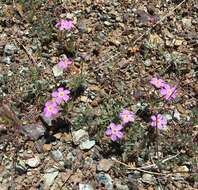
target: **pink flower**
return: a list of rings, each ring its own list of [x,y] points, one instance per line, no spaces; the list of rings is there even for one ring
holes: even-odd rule
[[[111,123],[107,129],[105,133],[107,136],[110,136],[112,141],[115,141],[122,138],[123,136],[123,132],[120,130],[124,127],[121,125],[117,125],[113,123]]]
[[[164,86],[165,84],[165,82],[161,79],[156,78],[152,78],[149,82],[157,88],[160,88]]]
[[[72,64],[72,60],[67,58],[65,59],[63,58],[62,60],[61,58],[58,64],[59,68],[63,69],[63,70],[68,68],[68,66]]]
[[[119,114],[119,118],[122,120],[122,124],[126,124],[130,122],[133,122],[135,118],[135,114],[132,112],[125,109],[126,110],[124,110]]]
[[[170,100],[176,98],[176,87],[173,87],[167,84],[166,83],[160,91],[160,94],[164,96],[163,97],[167,100]]]
[[[167,122],[166,118],[161,115],[162,114],[159,114],[151,116],[151,121],[152,119],[151,123],[151,127],[152,125],[153,127],[161,129],[165,127],[167,123]]]
[[[63,90],[65,89],[61,87],[56,90],[58,91],[54,91],[52,94],[52,97],[56,99],[55,100],[57,104],[61,104],[63,101],[67,102],[70,98],[69,93],[70,95],[70,91],[68,90]]]
[[[70,30],[74,27],[73,22],[74,21],[62,19],[55,25],[57,28],[58,26],[61,31],[65,29],[68,30]]]
[[[56,103],[54,102],[49,101],[45,103],[44,112],[44,116],[48,118],[49,118],[58,113],[58,111],[59,111]]]

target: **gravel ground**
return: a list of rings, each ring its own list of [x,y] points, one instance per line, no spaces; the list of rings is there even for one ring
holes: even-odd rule
[[[198,149],[198,111],[197,106],[198,84],[197,80],[198,58],[198,4],[196,0],[142,0],[61,0],[44,0],[17,1],[1,0],[0,5],[0,103],[0,190],[101,190],[198,190],[198,167],[197,163]],[[46,118],[43,113],[45,102],[49,100],[52,92],[59,87],[69,88],[71,97],[67,104],[63,105],[60,112],[53,118]],[[135,113],[135,121],[126,125],[124,137],[115,143],[104,133],[111,122],[119,123],[118,115],[125,108]],[[159,90],[155,89],[149,82],[154,76],[162,78],[165,82],[176,87],[177,94],[174,100],[168,102],[159,96]],[[157,113],[162,114],[168,122],[167,127],[161,131],[155,130],[150,125],[150,117]],[[74,28],[70,31],[59,31],[55,25],[61,18],[70,19],[74,24]],[[56,68],[60,58],[66,56],[73,60],[69,69],[63,72]]]

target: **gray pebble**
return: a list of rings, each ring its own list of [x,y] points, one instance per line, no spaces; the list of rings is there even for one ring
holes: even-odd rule
[[[13,44],[6,44],[4,49],[4,53],[7,55],[13,55],[17,49],[15,45]]]
[[[62,152],[58,150],[55,150],[51,152],[51,155],[52,159],[55,159],[53,160],[58,161],[63,160],[63,156]]]

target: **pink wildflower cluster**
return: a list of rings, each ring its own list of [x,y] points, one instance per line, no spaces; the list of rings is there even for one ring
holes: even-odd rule
[[[61,58],[58,64],[58,67],[63,70],[66,70],[69,66],[70,65],[72,64],[72,59],[68,58]]]
[[[134,122],[135,118],[135,114],[132,112],[125,109],[119,114],[119,117],[122,121],[122,125],[124,125],[130,122]]]
[[[52,93],[52,99],[51,101],[47,101],[44,108],[43,112],[45,117],[49,118],[55,115],[59,112],[59,107],[61,103],[65,102],[65,103],[69,101],[70,97],[70,91],[65,89],[62,87],[59,88],[55,91]]]
[[[114,123],[110,123],[110,124],[107,129],[105,133],[107,136],[110,136],[111,140],[114,141],[118,140],[122,138],[124,134],[121,130],[123,129],[123,126],[121,125],[117,125]]]
[[[165,98],[167,100],[175,99],[176,97],[176,87],[172,87],[172,86],[166,83],[161,79],[155,78],[155,77],[151,79],[150,82],[153,85],[157,88],[160,89],[160,93],[164,99]]]
[[[44,116],[48,118],[49,118],[55,115],[59,112],[60,108],[60,105],[64,102],[68,102],[70,98],[70,91],[65,89],[62,86],[52,93],[52,98],[51,100],[46,102],[45,105],[43,112]],[[57,25],[54,25],[60,29],[58,30],[66,30],[70,31],[74,26],[73,21],[71,20],[60,19],[60,21],[55,24]],[[69,67],[68,66],[72,64],[72,60],[68,58],[63,58],[61,59],[60,60],[58,64],[57,64],[60,69],[65,70]]]
[[[158,115],[152,115],[151,118],[151,126],[159,129],[163,129],[167,124],[167,119],[163,116],[160,114],[156,114]]]
[[[110,124],[107,129],[105,133],[108,137],[109,135],[112,141],[116,141],[120,139],[124,136],[124,134],[122,130],[124,127],[124,125],[128,124],[130,122],[134,122],[135,118],[135,114],[132,112],[125,109],[119,114],[119,118],[121,119],[121,124],[116,125],[115,123],[110,123]]]
[[[56,23],[58,24],[54,25],[59,28],[61,31],[64,30],[68,30],[68,31],[72,29],[74,26],[73,21],[70,20],[60,19],[60,21]]]

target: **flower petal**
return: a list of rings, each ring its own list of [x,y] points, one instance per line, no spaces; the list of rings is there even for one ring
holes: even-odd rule
[[[58,87],[58,92],[63,92],[64,90],[63,86],[62,88],[61,86],[59,89]]]
[[[123,136],[123,132],[119,132],[121,131],[117,132],[117,134],[116,134],[118,138],[122,138]]]
[[[117,125],[116,127],[116,124],[112,123],[110,123],[109,127],[112,129],[116,129]]]
[[[123,129],[123,126],[122,125],[118,125],[117,124],[116,129],[119,130]]]
[[[108,128],[105,132],[106,135],[108,136],[112,135],[112,132],[110,128]]]
[[[52,94],[52,97],[56,98],[58,96],[58,92],[56,91],[55,90]]]
[[[118,139],[116,135],[111,135],[111,139],[112,141],[116,141]]]
[[[152,121],[156,121],[156,119],[157,119],[155,115],[152,115],[151,118]]]

